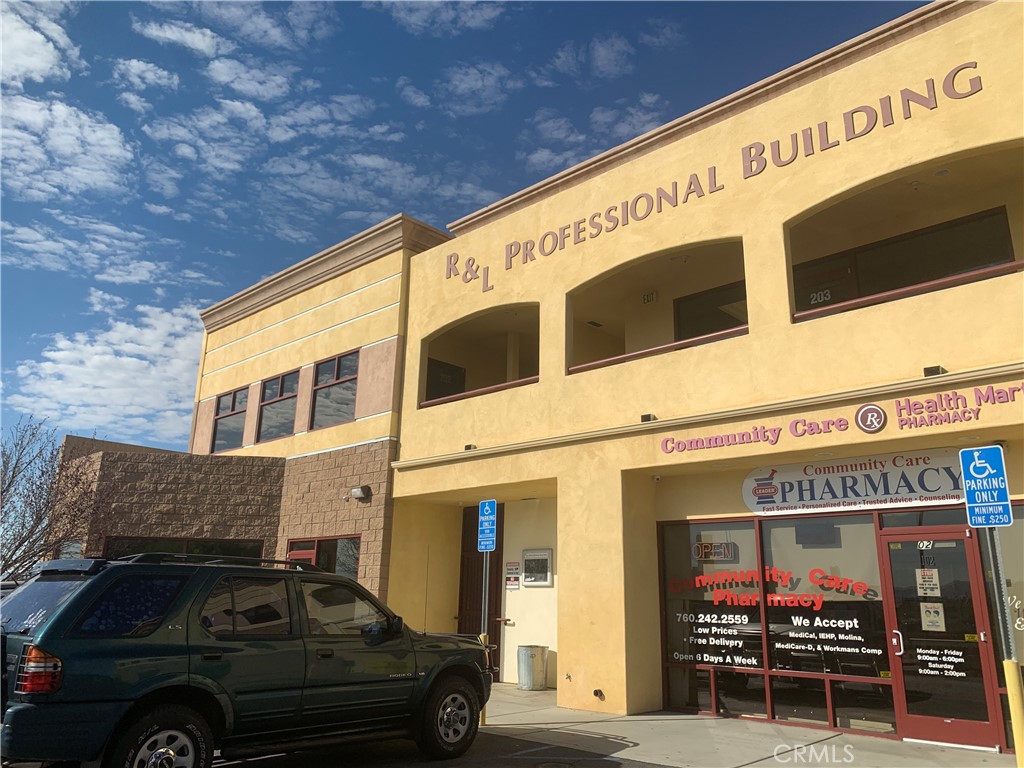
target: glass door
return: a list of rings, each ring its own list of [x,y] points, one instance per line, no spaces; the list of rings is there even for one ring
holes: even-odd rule
[[[897,719],[900,733],[904,738],[992,748],[1002,744],[1001,721],[996,704],[994,659],[976,539],[966,531],[933,533],[921,528],[911,534],[882,535],[887,595],[886,610],[892,656]]]

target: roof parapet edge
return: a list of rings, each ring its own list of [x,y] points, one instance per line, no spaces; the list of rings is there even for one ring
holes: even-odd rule
[[[219,329],[300,292],[400,249],[418,253],[453,239],[453,236],[400,212],[372,227],[299,262],[200,312],[200,317],[207,332]]]
[[[674,120],[543,180],[449,224],[447,228],[457,236],[464,235],[498,215],[542,197],[554,187],[585,178],[621,160],[629,153],[654,149],[696,125],[744,105],[771,90],[779,90],[820,69],[840,61],[900,31],[922,23],[926,19],[944,16],[955,17],[998,0],[938,0],[882,25]],[[931,28],[922,24],[922,32]]]

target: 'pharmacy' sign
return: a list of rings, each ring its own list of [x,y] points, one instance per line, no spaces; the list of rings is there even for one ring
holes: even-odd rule
[[[928,451],[917,451],[763,467],[748,474],[743,483],[743,499],[751,511],[762,515],[866,510],[892,505],[921,506],[949,504],[963,501],[962,476],[958,453],[954,448]]]

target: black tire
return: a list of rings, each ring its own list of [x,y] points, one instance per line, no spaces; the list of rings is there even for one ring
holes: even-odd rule
[[[212,733],[209,726],[200,714],[187,707],[176,705],[166,705],[152,709],[131,722],[121,731],[103,763],[104,768],[145,768],[153,755],[161,750],[166,750],[164,756],[176,758],[165,762],[167,768],[208,768],[212,765],[214,748]]]
[[[449,759],[461,756],[469,749],[476,737],[479,727],[480,707],[477,695],[471,685],[462,678],[451,676],[438,681],[428,695],[423,711],[417,741],[418,748],[430,759]]]

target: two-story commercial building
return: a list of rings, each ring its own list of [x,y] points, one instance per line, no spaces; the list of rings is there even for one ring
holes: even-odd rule
[[[250,539],[260,554],[303,559],[359,577],[417,628],[489,634],[497,649],[502,679],[515,682],[520,646],[548,648],[547,680],[561,706],[617,713],[679,709],[990,748],[1012,747],[1004,654],[1024,644],[1024,123],[1024,5],[958,2],[925,7],[450,224],[450,235],[404,216],[395,217],[208,309],[188,471],[229,478],[235,460],[265,468],[280,497],[262,511],[261,530],[178,517],[160,530],[188,541]],[[995,536],[967,525],[960,451],[995,445],[1005,460],[1013,519]],[[493,553],[478,553],[481,502],[494,501]],[[250,487],[245,481],[222,492],[236,502]],[[980,452],[971,465],[983,479],[990,468]]]

